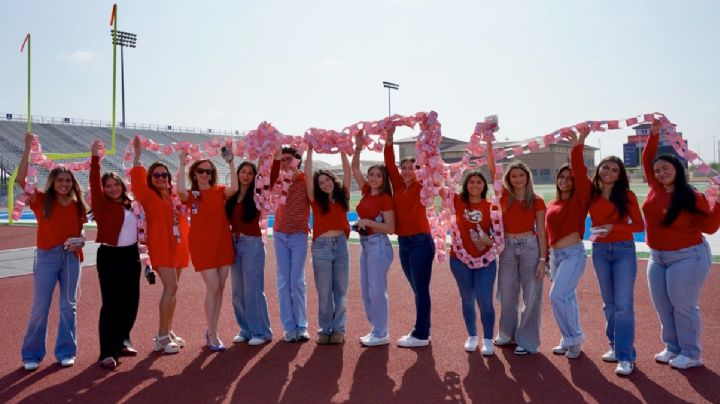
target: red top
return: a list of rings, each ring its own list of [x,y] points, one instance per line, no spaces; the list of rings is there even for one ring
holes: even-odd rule
[[[697,209],[706,214],[691,213],[686,210],[682,210],[676,219],[671,225],[666,227],[662,222],[670,205],[672,192],[668,192],[665,188],[654,176],[654,167],[653,161],[658,148],[659,136],[650,136],[642,156],[644,172],[650,189],[642,208],[645,217],[647,237],[646,241],[649,247],[658,250],[671,251],[693,246],[702,243],[702,233],[714,233],[720,224],[720,212],[717,202],[711,211],[704,195],[695,191]]]
[[[548,245],[552,247],[557,241],[574,232],[578,232],[582,238],[585,230],[585,220],[588,213],[591,188],[591,184],[583,158],[584,149],[584,145],[578,144],[572,148],[570,155],[570,165],[574,181],[574,191],[569,199],[563,200],[555,200],[548,205],[546,215],[546,229]]]
[[[234,252],[229,222],[224,209],[225,201],[225,186],[214,185],[210,189],[199,191],[198,199],[192,191],[188,191],[189,197],[185,204],[190,215],[189,245],[192,262],[196,271],[231,265],[234,261]]]
[[[509,234],[520,234],[529,232],[536,233],[536,212],[546,210],[546,206],[543,199],[536,195],[534,197],[534,203],[531,209],[526,209],[523,205],[524,201],[520,200],[514,200],[508,207],[509,193],[507,190],[503,189],[500,202],[503,210],[503,224],[505,232]]]
[[[426,211],[426,207],[422,203],[420,195],[423,186],[419,181],[413,181],[407,188],[395,162],[394,147],[386,145],[384,148],[384,161],[387,168],[393,189],[393,199],[395,210],[395,233],[399,236],[409,236],[417,234],[427,234],[431,233]]]
[[[613,227],[609,234],[603,237],[598,237],[594,242],[605,242],[628,241],[634,240],[632,233],[644,231],[644,226],[637,198],[633,191],[628,191],[628,216],[621,219],[614,204],[609,200],[600,195],[594,198],[591,202],[589,210],[593,226],[600,226],[612,223]]]
[[[188,230],[187,217],[176,209],[172,200],[161,197],[147,186],[146,168],[140,166],[132,167],[130,172],[133,194],[142,205],[145,213],[147,245],[152,264],[156,267],[160,266],[174,268],[180,268],[187,267],[189,263],[188,240],[187,241]],[[181,239],[179,244],[173,233],[174,217],[178,219]]]
[[[100,160],[98,156],[92,156],[89,180],[92,205],[92,214],[97,226],[96,242],[116,246],[124,222],[125,214],[125,206],[123,202],[117,202],[110,199],[104,194],[101,180],[100,165]]]
[[[56,200],[53,205],[50,217],[46,218],[43,212],[43,207],[46,195],[42,192],[36,189],[34,201],[29,205],[36,217],[38,222],[38,227],[36,239],[36,243],[38,248],[45,250],[64,244],[67,239],[73,237],[80,237],[82,233],[83,223],[87,223],[87,219],[85,215],[80,216],[78,209],[78,202],[71,202],[66,207]],[[82,260],[82,250],[77,256]]]
[[[360,219],[365,219],[376,220],[382,211],[393,211],[393,202],[392,198],[389,194],[385,193],[377,195],[372,195],[370,185],[366,182],[362,189],[362,198],[356,207],[356,210]],[[367,234],[368,235],[376,234],[374,230],[366,226]]]
[[[273,231],[278,231],[286,234],[299,233],[309,233],[309,227],[308,222],[310,210],[310,203],[307,195],[305,179],[304,173],[299,172],[292,181],[287,193],[286,199],[286,203],[280,205],[277,210],[273,227]],[[277,160],[273,164],[280,164]]]
[[[342,204],[333,202],[329,203],[329,208],[327,212],[323,212],[321,205],[316,200],[311,203],[313,213],[313,241],[319,236],[330,230],[341,230],[345,232],[347,238],[349,237],[350,231],[350,226],[347,217],[347,210],[343,209]],[[346,188],[346,194],[349,199],[349,192]]]
[[[243,222],[244,214],[244,206],[242,201],[238,200],[233,209],[232,217],[230,221],[233,234],[240,234],[248,236],[254,236],[258,237],[262,235],[259,223],[261,216],[259,208],[254,219],[248,222]],[[279,175],[279,171],[280,165],[278,160],[273,161],[270,177],[270,183],[272,187]],[[252,192],[256,192],[254,189]]]
[[[478,226],[489,236],[491,233],[491,203],[484,199],[477,203],[472,203],[463,201],[459,194],[455,193],[453,200],[455,211],[456,222],[461,234],[461,244],[470,255],[475,258],[480,257],[488,251],[489,247],[479,250],[472,241],[471,230],[475,233]],[[451,256],[457,257],[454,245],[456,240],[453,240],[453,246],[451,249]]]

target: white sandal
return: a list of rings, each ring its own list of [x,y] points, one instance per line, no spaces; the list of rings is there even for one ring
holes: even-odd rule
[[[175,342],[170,334],[167,335],[154,337],[155,344],[154,349],[155,352],[163,351],[163,353],[168,354],[172,354],[180,352],[180,346]],[[165,341],[165,343],[162,342]]]

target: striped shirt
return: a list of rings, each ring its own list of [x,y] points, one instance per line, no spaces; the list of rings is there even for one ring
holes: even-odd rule
[[[276,213],[273,230],[287,234],[298,233],[302,233],[309,234],[309,229],[308,222],[310,210],[310,203],[308,199],[304,173],[300,172],[292,182],[287,192],[286,203],[279,206]]]

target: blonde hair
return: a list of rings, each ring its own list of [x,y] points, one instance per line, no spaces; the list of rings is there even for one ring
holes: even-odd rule
[[[523,194],[522,207],[525,209],[532,209],[534,206],[535,193],[534,192],[532,176],[531,172],[526,164],[520,161],[517,161],[510,164],[505,171],[502,178],[503,187],[504,187],[508,194],[508,207],[516,200],[514,189],[510,181],[510,174],[513,169],[520,169],[526,174],[527,180]]]

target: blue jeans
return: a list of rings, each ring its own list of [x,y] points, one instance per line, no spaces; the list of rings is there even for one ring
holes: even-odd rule
[[[635,329],[634,304],[634,288],[637,270],[637,260],[634,240],[602,243],[603,242],[594,242],[592,248],[592,259],[604,304],[603,310],[606,318],[606,334],[618,360],[634,362],[636,358],[634,343]]]
[[[49,310],[56,283],[60,284],[59,303],[59,313],[58,332],[55,347],[55,356],[58,361],[75,357],[77,351],[76,318],[77,292],[80,280],[80,262],[75,254],[64,249],[63,245],[59,245],[47,250],[37,248],[33,271],[34,285],[33,303],[28,324],[21,351],[23,362],[40,362],[46,354],[45,344],[47,331]]]
[[[394,255],[392,246],[386,234],[378,233],[368,236],[361,236],[360,277],[362,299],[367,318],[372,327],[371,334],[379,338],[384,338],[388,336],[388,306],[387,283],[387,274]]]
[[[431,282],[432,267],[435,251],[435,245],[431,235],[422,233],[410,236],[398,236],[400,262],[404,273],[410,284],[415,296],[416,318],[414,328],[411,334],[414,337],[420,339],[428,339],[430,335],[431,316],[430,280]]]
[[[344,234],[332,237],[320,237],[315,239],[312,244],[312,259],[315,282],[318,295],[318,309],[319,333],[329,335],[334,332],[344,334],[347,303],[347,296],[349,281],[349,254],[347,240]]]
[[[308,238],[307,233],[297,233],[287,234],[280,232],[274,232],[273,237],[276,255],[277,271],[277,284],[281,323],[284,331],[289,332],[307,332],[307,296],[304,269],[307,252]]]
[[[698,245],[673,251],[662,251],[651,249],[651,257],[648,267],[648,280],[651,296],[661,323],[661,337],[668,351],[698,360],[701,356],[701,345],[700,341],[701,327],[701,315],[698,303],[698,297],[709,272],[711,264],[711,252],[706,240]]]
[[[496,262],[492,261],[488,266],[477,269],[470,268],[460,260],[451,256],[450,259],[450,269],[457,283],[460,294],[462,312],[465,323],[468,336],[477,336],[477,330],[475,304],[479,306],[484,339],[492,339],[494,330],[495,313],[493,303],[493,291],[496,275]]]
[[[255,337],[267,340],[272,339],[272,332],[268,312],[268,306],[264,290],[265,247],[261,236],[235,236],[235,262],[231,268],[232,302],[236,319],[240,329],[239,335],[247,339]]]
[[[568,247],[550,250],[551,260],[551,270],[553,282],[550,292],[551,304],[554,316],[560,330],[562,337],[560,345],[564,347],[576,346],[584,342],[585,336],[580,326],[580,318],[576,292],[577,285],[584,271],[586,254],[583,243],[579,243]]]

